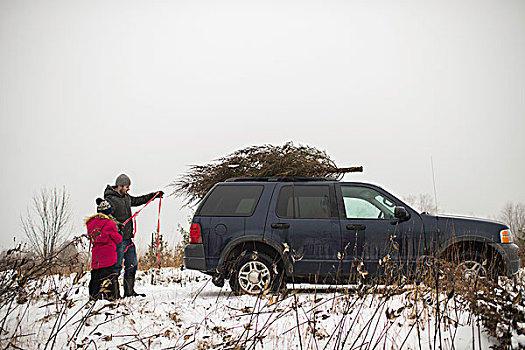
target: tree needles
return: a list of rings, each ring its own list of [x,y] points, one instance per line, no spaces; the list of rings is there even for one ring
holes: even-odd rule
[[[204,165],[192,165],[189,171],[170,185],[173,189],[173,194],[186,198],[188,203],[202,199],[207,192],[217,183],[233,177],[331,177],[339,178],[346,172],[355,171],[356,168],[338,168],[335,163],[325,152],[311,146],[294,145],[293,142],[288,142],[281,146],[276,146],[268,144],[260,146],[251,146],[244,148]]]

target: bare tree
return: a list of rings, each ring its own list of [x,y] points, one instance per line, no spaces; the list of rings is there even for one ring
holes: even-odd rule
[[[508,224],[512,232],[517,239],[518,243],[523,247],[525,244],[525,203],[516,203],[508,202],[502,210],[500,214],[499,219]]]
[[[410,195],[404,198],[406,202],[421,212],[425,212],[429,214],[436,215],[439,210],[436,205],[434,200],[430,194],[421,194],[417,195]]]
[[[61,189],[55,187],[52,189],[43,188],[37,193],[33,195],[32,204],[28,207],[26,216],[21,217],[22,228],[36,254],[41,258],[45,260],[52,258],[55,254],[57,249],[64,243],[66,238],[71,232],[71,227],[70,223],[71,217],[71,212],[69,206],[69,194],[63,186]]]

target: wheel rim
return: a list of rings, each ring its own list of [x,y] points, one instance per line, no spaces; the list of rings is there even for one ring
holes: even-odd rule
[[[243,291],[249,294],[258,294],[265,290],[268,286],[270,281],[270,271],[266,265],[259,261],[249,261],[242,266],[239,271],[238,278],[239,285]]]
[[[461,270],[465,279],[470,280],[476,279],[478,277],[485,277],[486,275],[486,270],[482,264],[476,261],[472,260],[468,260],[463,262],[458,265]]]

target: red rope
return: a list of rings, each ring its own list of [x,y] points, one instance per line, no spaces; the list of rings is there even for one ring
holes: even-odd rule
[[[159,270],[161,266],[160,257],[160,251],[159,247],[160,243],[160,217],[162,201],[162,197],[163,196],[159,197],[159,205],[158,214],[157,233],[157,259]]]
[[[159,192],[157,192],[143,207],[136,212],[122,224],[123,227],[131,220],[133,219],[134,229],[133,236],[131,240],[131,244],[125,247],[123,254],[124,253],[126,253],[129,247],[133,244],[133,240],[135,236],[137,229],[136,220],[136,216],[147,206],[159,195]],[[159,203],[159,215],[157,232],[157,236],[160,228],[160,201]],[[158,237],[157,239],[157,253],[158,251]],[[160,267],[160,263],[159,261],[159,265]],[[161,196],[160,199],[162,198]]]
[[[132,219],[134,218],[147,206],[160,194],[157,192],[143,207],[136,212],[122,224],[124,226]]]

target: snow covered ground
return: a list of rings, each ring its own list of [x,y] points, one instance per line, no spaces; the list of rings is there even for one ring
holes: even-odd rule
[[[399,290],[394,287],[379,290],[354,287],[350,289],[308,285],[290,286],[287,296],[266,295],[262,297],[232,295],[229,287],[215,288],[208,276],[192,271],[168,268],[139,271],[136,291],[147,293],[146,297],[125,298],[117,302],[101,301],[89,302],[87,288],[89,272],[73,285],[74,275],[61,278],[54,276],[35,288],[40,296],[16,308],[16,312],[8,316],[0,342],[2,348],[8,347],[28,349],[178,349],[236,348],[243,349],[415,349],[472,349],[474,342],[476,348],[488,349],[494,343],[477,324],[477,319],[456,305],[455,299],[440,298],[444,316],[439,325],[435,325],[435,301],[431,294],[415,287]],[[512,344],[525,343],[525,337],[514,336]],[[0,310],[0,319],[4,319],[5,310]]]

